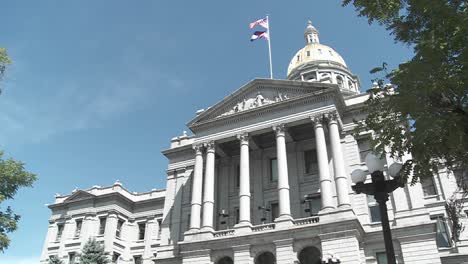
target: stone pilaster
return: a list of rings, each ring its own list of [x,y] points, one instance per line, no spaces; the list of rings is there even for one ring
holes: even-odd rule
[[[285,239],[281,240],[278,240],[274,241],[274,243],[276,247],[276,263],[279,264],[288,264],[293,263],[294,259],[293,240],[294,239]]]
[[[237,264],[253,264],[253,259],[251,255],[250,249],[250,245],[240,245],[232,247],[234,256],[233,262]]]

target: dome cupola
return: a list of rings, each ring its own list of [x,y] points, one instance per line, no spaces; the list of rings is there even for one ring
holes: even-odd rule
[[[338,84],[343,93],[350,94],[359,93],[359,81],[357,77],[350,72],[344,60],[339,53],[329,46],[321,44],[319,38],[319,32],[312,24],[309,20],[308,24],[304,32],[305,46],[297,52],[291,60],[288,68],[287,75],[289,80],[294,80],[312,82],[316,82]]]

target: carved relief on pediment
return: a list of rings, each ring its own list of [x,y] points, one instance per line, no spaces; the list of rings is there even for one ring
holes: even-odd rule
[[[218,116],[225,116],[234,114],[240,112],[256,108],[262,106],[271,104],[284,101],[285,100],[290,99],[288,95],[284,93],[278,93],[278,94],[274,96],[269,96],[271,97],[261,94],[263,93],[257,93],[255,97],[246,98],[236,104],[228,111]]]

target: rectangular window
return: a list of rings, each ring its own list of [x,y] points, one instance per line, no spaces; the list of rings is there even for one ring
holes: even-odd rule
[[[317,153],[315,149],[311,150],[304,151],[304,155],[305,173],[308,174],[315,174],[318,172],[318,168]]]
[[[57,224],[57,233],[56,240],[59,241],[61,240],[63,232],[64,226],[64,224]]]
[[[377,264],[388,264],[387,259],[386,252],[377,252],[376,255]]]
[[[238,224],[240,220],[240,212],[238,207],[236,207],[235,209],[234,207],[235,213],[235,224]]]
[[[442,215],[438,215],[440,216],[431,216],[431,220],[436,220],[436,240],[438,248],[443,247],[450,247],[451,245],[449,232],[446,221]]]
[[[367,199],[369,211],[369,214],[371,223],[381,222],[381,218],[380,214],[379,207],[378,203],[377,203],[372,195],[367,195]]]
[[[122,221],[124,220],[118,220],[117,226],[116,233],[115,232],[116,237],[120,238],[121,237],[122,227],[124,222]]]
[[[76,262],[76,256],[75,252],[70,252],[69,255],[69,260],[68,264],[75,264]]]
[[[307,53],[307,57],[311,56],[310,55],[310,51],[309,50],[305,53]]]
[[[321,208],[321,197],[320,195],[316,195],[312,197],[311,197],[306,200],[306,204],[308,208],[307,207],[306,212],[309,212],[310,216],[317,216]]]
[[[463,187],[463,188],[468,189],[468,170],[457,169],[453,171],[454,176],[455,176],[456,181],[458,185],[458,186]]]
[[[437,195],[436,187],[432,176],[424,178],[421,178],[421,183],[423,191],[424,197],[430,196]]]
[[[240,184],[240,165],[237,165],[236,170],[236,187],[239,188]]]
[[[157,219],[158,227],[158,234],[157,236],[159,240],[161,238],[162,226],[162,219]]]
[[[192,214],[188,213],[187,218],[187,223],[186,230],[189,230],[190,229],[191,219],[191,215]]]
[[[104,235],[106,227],[106,219],[105,217],[101,217],[100,219],[99,217],[99,235]]]
[[[82,219],[77,219],[75,225],[75,235],[73,236],[77,237],[80,237],[82,226]]]
[[[365,161],[365,158],[368,153],[372,151],[372,148],[370,140],[367,138],[362,138],[357,140],[358,148],[359,149],[360,161],[363,162]]]
[[[279,206],[277,202],[273,203],[270,204],[271,216],[271,220],[272,222],[277,218],[279,217]]]
[[[277,182],[278,178],[278,173],[277,160],[276,158],[272,158],[271,160],[270,158],[270,181],[273,182]]]
[[[138,236],[139,240],[143,240],[145,239],[146,223],[138,223],[139,236],[138,234]]]
[[[112,263],[115,264],[119,263],[119,260],[120,254],[116,252],[114,252],[112,256]]]
[[[140,256],[135,256],[133,257],[134,261],[134,264],[142,264],[142,257]]]

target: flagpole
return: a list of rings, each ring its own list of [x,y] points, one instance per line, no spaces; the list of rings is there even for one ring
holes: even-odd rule
[[[269,58],[270,74],[270,79],[273,79],[272,60],[271,51],[271,42],[270,44],[271,38],[271,29],[270,24],[269,17],[268,15],[266,16],[268,23],[268,42]]]

